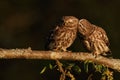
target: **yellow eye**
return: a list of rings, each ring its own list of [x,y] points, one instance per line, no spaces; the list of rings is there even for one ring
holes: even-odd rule
[[[70,19],[65,22],[67,23],[73,23],[73,20]]]

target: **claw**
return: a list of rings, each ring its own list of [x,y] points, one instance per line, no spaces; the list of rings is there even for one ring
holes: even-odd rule
[[[99,57],[98,56],[97,52],[94,52],[92,53],[94,57],[95,58]]]

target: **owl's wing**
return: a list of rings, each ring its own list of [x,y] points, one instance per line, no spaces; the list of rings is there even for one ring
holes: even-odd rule
[[[104,31],[100,26],[99,29],[101,33],[102,34],[101,39],[103,39],[103,40],[106,44],[108,47],[110,45],[109,40],[105,31]]]
[[[62,36],[61,33],[62,35],[63,29],[61,27],[57,26],[54,30],[51,31],[48,39],[47,48],[48,49],[50,50],[56,48],[56,44],[59,43],[60,40]]]
[[[63,27],[61,27],[57,26],[54,30],[52,36],[51,34],[52,39],[57,40],[58,40],[64,36],[64,31]]]
[[[106,34],[104,34],[104,40],[108,47],[110,45],[109,40]]]
[[[55,37],[56,36],[58,36],[56,34],[59,29],[58,25],[55,29],[50,31],[48,36],[47,39],[45,46],[45,49],[48,50],[53,49],[53,46],[55,46],[55,40],[56,42]]]
[[[59,29],[58,25],[54,30],[50,31],[49,36],[49,40],[51,40],[55,37],[57,32]]]

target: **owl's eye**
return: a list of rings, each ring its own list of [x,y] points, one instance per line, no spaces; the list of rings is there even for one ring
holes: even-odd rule
[[[69,24],[73,23],[73,20],[69,19],[71,20],[67,20],[65,23]]]

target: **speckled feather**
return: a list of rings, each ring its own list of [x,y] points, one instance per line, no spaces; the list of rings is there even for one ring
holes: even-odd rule
[[[71,45],[74,41],[76,37],[77,33],[77,29],[78,19],[72,16],[67,16],[63,17],[63,19],[64,23],[60,26],[58,26],[53,30],[53,34],[52,32],[51,35],[49,39],[51,40],[49,40],[50,42],[48,46],[50,50],[63,51],[67,51],[67,48],[71,46]]]

